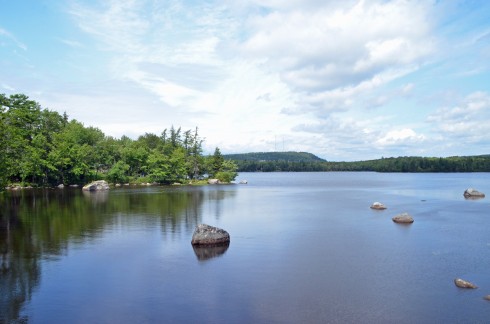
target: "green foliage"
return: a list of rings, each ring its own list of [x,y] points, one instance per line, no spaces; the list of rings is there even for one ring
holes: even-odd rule
[[[149,175],[148,175],[152,183],[153,182],[164,183],[169,175],[169,168],[168,157],[164,155],[164,154],[160,152],[155,150],[156,151],[151,152],[148,159],[148,167],[150,171]]]
[[[214,178],[219,179],[221,182],[225,183],[229,183],[235,179],[237,175],[237,173],[230,172],[226,172],[222,171],[224,172],[217,172],[214,176]]]
[[[53,147],[49,154],[49,158],[54,170],[58,172],[58,176],[57,181],[65,184],[83,184],[95,178],[98,168],[101,163],[100,158],[101,155],[96,154],[99,150],[99,144],[105,139],[104,135],[100,130],[90,127],[86,128],[83,124],[73,119],[63,127],[62,131],[53,135]]]
[[[119,139],[105,136],[101,130],[93,127],[87,127],[75,120],[69,120],[68,115],[42,109],[38,103],[21,94],[6,96],[0,93],[0,188],[4,188],[7,183],[20,183],[38,186],[52,186],[60,184],[83,184],[97,178],[105,178],[114,183],[118,183],[130,181],[168,183],[185,181],[187,179],[199,179],[207,171],[202,153],[202,140],[198,134],[198,129],[183,131],[179,128],[166,129],[158,136],[147,132],[135,141],[124,135]]]
[[[209,158],[210,170],[212,177],[218,179],[222,182],[228,183],[234,180],[238,176],[237,169],[238,169],[237,165],[234,161],[230,160],[224,160],[223,156],[221,155],[220,150],[216,147],[214,155]]]
[[[194,134],[190,135],[184,143],[184,148],[186,151],[186,161],[188,172],[188,177],[191,179],[197,179],[201,174],[205,172],[204,163],[204,159],[202,155],[202,146],[203,140],[199,137],[198,132],[198,128],[196,127]]]
[[[107,178],[110,182],[115,184],[118,183],[127,183],[129,180],[129,176],[128,178],[127,173],[130,167],[123,161],[118,161],[113,165],[107,173]]]
[[[166,180],[169,182],[179,182],[183,181],[186,177],[188,172],[186,168],[185,161],[186,157],[185,156],[186,153],[183,147],[177,147],[172,153],[169,159],[169,176]]]
[[[1,168],[2,178],[0,182],[18,182],[42,185],[49,184],[54,167],[48,157],[49,152],[53,146],[53,136],[63,128],[63,119],[59,114],[46,110],[42,110],[39,104],[34,101],[29,100],[27,96],[21,94],[11,95],[9,98],[2,94],[0,98],[1,107],[0,111],[1,135],[2,140],[0,142]]]
[[[215,148],[215,150],[213,156],[211,157],[210,164],[210,169],[209,171],[212,176],[214,176],[223,169],[223,165],[224,159],[219,149],[220,148]]]
[[[8,99],[2,94],[0,94],[0,188],[4,188],[7,182],[9,169],[9,160],[7,157],[8,149],[9,145],[8,140],[8,131],[6,117],[5,113],[7,101]]]

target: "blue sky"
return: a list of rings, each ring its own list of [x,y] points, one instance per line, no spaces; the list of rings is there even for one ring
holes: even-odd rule
[[[173,125],[185,129],[199,128],[207,152],[213,152],[218,145],[223,153],[232,153],[282,150],[310,152],[331,161],[372,159],[393,156],[442,156],[490,154],[490,1],[326,0],[273,0],[169,1],[145,0],[0,0],[0,94],[24,93],[47,109],[63,112],[89,126],[99,127],[106,135],[117,137],[124,135],[134,138],[145,133],[159,133]]]

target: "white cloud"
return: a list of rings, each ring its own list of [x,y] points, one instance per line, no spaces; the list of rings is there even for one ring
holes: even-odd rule
[[[410,95],[410,94],[414,88],[415,87],[413,83],[408,83],[404,85],[403,85],[400,90],[400,94],[403,95]]]
[[[324,91],[342,87],[355,86],[389,70],[406,70],[407,66],[420,64],[434,50],[427,18],[430,6],[417,2],[397,1],[384,2],[378,1],[360,1],[350,6],[343,3],[336,8],[328,7],[305,8],[300,6],[287,10],[270,12],[262,16],[254,16],[249,19],[250,36],[243,45],[243,49],[251,55],[266,58],[268,63],[274,67],[288,84],[294,88],[310,91]]]
[[[0,36],[4,36],[5,37],[14,43],[16,46],[24,51],[27,51],[27,46],[16,38],[13,34],[6,30],[2,28],[0,28]]]
[[[490,95],[485,92],[479,91],[470,94],[459,103],[452,107],[446,107],[438,109],[432,114],[428,116],[427,120],[431,125],[434,131],[442,135],[447,139],[470,141],[474,141],[489,140],[490,126]]]
[[[5,83],[2,83],[1,86],[2,88],[7,90],[11,92],[14,92],[15,90],[15,88]]]
[[[320,121],[316,120],[309,123],[298,124],[293,130],[301,135],[297,137],[297,142],[302,144],[303,149],[310,147],[315,148],[314,152],[330,159],[337,157],[350,160],[355,159],[355,155],[359,152],[363,152],[369,156],[378,156],[380,153],[380,147],[373,147],[373,144],[380,135],[382,130],[380,126],[386,123],[387,118],[382,116],[373,116],[362,119],[343,116],[339,117],[331,116]]]
[[[410,145],[417,144],[425,140],[425,136],[421,134],[418,134],[413,130],[409,128],[405,128],[403,129],[398,129],[387,132],[384,136],[380,138],[376,141],[376,145],[384,146],[393,145],[404,145],[408,144]]]
[[[68,47],[77,48],[83,48],[84,46],[83,44],[77,41],[66,39],[58,38],[58,40],[64,44],[70,46]]]
[[[75,2],[70,11],[80,29],[95,39],[100,53],[110,59],[107,68],[108,78],[114,82],[133,85],[132,93],[125,93],[124,97],[139,96],[150,98],[148,113],[152,115],[149,125],[158,120],[164,129],[168,124],[198,126],[211,146],[219,146],[224,151],[270,150],[276,136],[288,138],[288,147],[338,156],[346,155],[369,151],[378,153],[385,148],[396,152],[398,147],[414,147],[432,141],[425,130],[414,121],[398,120],[394,103],[411,97],[426,86],[411,77],[436,57],[438,43],[433,27],[436,2],[430,1],[379,0],[365,1],[274,0],[256,1],[223,1],[192,3],[175,0],[165,1],[112,0],[107,2]],[[441,125],[437,128],[441,134],[452,130]],[[131,104],[120,103],[121,107],[138,106],[136,99]],[[431,111],[427,110],[418,116],[422,121]],[[99,109],[100,105],[94,100],[90,109]],[[111,131],[116,129],[116,123],[111,123]],[[121,124],[130,125],[129,121],[121,120]]]

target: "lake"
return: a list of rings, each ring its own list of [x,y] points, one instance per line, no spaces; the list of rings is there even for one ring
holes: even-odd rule
[[[194,186],[123,187],[100,193],[88,193],[74,188],[7,192],[1,195],[0,234],[1,269],[0,276],[0,322],[29,323],[461,323],[488,323],[490,319],[490,302],[483,299],[490,291],[490,197],[470,201],[463,197],[464,190],[471,187],[490,195],[490,173],[415,174],[356,172],[331,172],[327,173],[240,173],[238,180],[247,179],[249,184]],[[228,248],[194,249],[190,243],[194,229],[200,222],[226,229],[232,240]],[[416,220],[410,225],[395,224],[390,218],[406,211]],[[452,282],[458,277],[473,282],[479,289],[459,289]],[[368,208],[376,200],[389,208],[381,211]]]

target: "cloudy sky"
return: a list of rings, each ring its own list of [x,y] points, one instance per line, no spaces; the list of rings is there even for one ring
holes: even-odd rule
[[[117,137],[124,135],[134,138],[145,133],[159,134],[173,125],[185,130],[198,127],[208,153],[219,147],[223,153],[282,151],[307,151],[331,161],[351,161],[393,156],[441,156],[490,154],[490,1],[426,0],[218,0],[214,1],[116,0],[0,0],[0,94],[24,93],[47,109],[63,112],[89,126],[99,127],[106,135]]]

